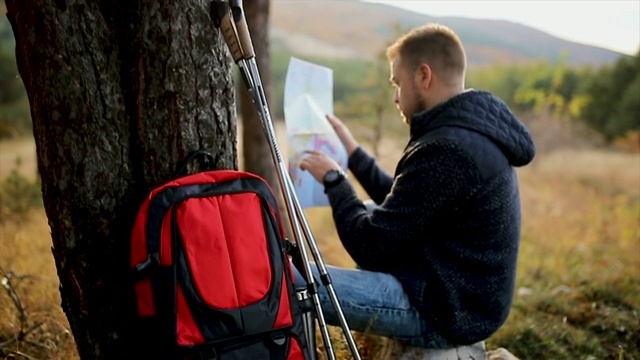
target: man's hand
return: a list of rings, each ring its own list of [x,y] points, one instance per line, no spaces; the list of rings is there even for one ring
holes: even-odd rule
[[[321,152],[313,150],[308,150],[310,151],[305,151],[306,155],[300,164],[300,168],[309,172],[318,182],[323,183],[323,179],[326,173],[331,170],[334,169],[341,171],[343,170],[338,163],[334,160],[325,154]]]
[[[356,149],[358,148],[358,144],[352,135],[350,131],[342,121],[338,118],[332,115],[326,115],[327,119],[336,132],[341,141],[345,147],[347,152],[347,156],[351,156]]]

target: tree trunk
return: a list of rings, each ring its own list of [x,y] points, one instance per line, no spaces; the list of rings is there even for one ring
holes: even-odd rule
[[[136,212],[150,189],[171,179],[177,163],[192,149],[207,149],[217,157],[215,168],[237,169],[233,81],[230,58],[224,42],[209,15],[209,1],[178,0],[169,2],[144,0],[98,1],[6,0],[8,15],[16,40],[17,62],[30,102],[44,204],[50,227],[63,307],[75,338],[81,359],[157,358],[151,348],[144,348],[142,338],[153,339],[153,329],[144,332],[132,325],[136,323],[129,268],[129,238]]]
[[[240,98],[242,121],[243,150],[244,166],[246,170],[259,175],[265,179],[276,192],[278,186],[276,171],[271,157],[270,146],[255,108],[251,101],[246,87],[242,83],[240,91]],[[252,0],[244,2],[244,7],[247,23],[254,47],[256,61],[270,110],[273,103],[269,48],[269,16],[270,0]]]

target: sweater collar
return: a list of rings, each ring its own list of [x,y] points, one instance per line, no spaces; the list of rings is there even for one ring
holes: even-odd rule
[[[428,110],[412,115],[410,119],[410,132],[411,138],[418,137],[424,134],[430,127],[434,120],[438,118],[440,114],[447,111],[449,109],[454,107],[459,103],[464,101],[468,98],[473,96],[476,92],[475,90],[469,89],[443,102]]]

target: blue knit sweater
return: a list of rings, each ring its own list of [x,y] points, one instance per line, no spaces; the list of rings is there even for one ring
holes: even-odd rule
[[[535,149],[530,133],[501,100],[487,92],[467,91],[430,110],[413,116],[410,123],[410,138],[393,177],[386,174],[361,147],[349,158],[349,168],[370,196],[380,206],[369,214],[347,180],[327,190],[337,230],[344,247],[359,266],[369,270],[388,272],[398,278],[416,308],[439,335],[453,344],[470,344],[487,338],[503,324],[509,313],[514,292],[517,259],[521,227],[521,217],[518,184],[514,167],[526,165],[534,158]]]

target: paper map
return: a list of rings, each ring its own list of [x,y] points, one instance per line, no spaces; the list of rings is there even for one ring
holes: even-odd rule
[[[313,178],[307,171],[300,170],[299,166],[306,150],[318,150],[330,156],[346,171],[348,158],[345,148],[326,118],[326,114],[333,114],[333,74],[331,69],[291,57],[285,81],[284,98],[284,111],[286,128],[288,140],[288,149],[289,173],[293,181],[300,205],[304,208],[329,205],[328,199],[324,191],[324,186]]]

